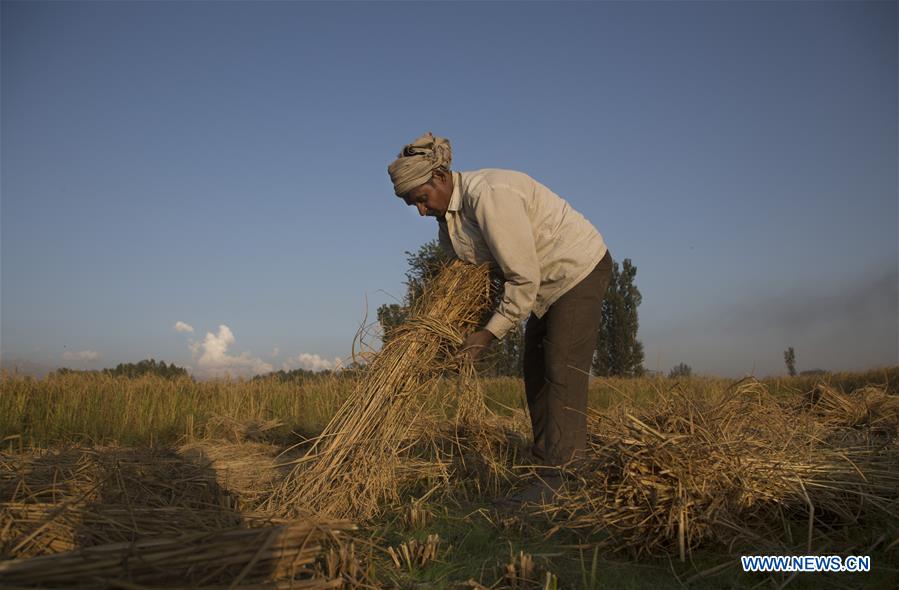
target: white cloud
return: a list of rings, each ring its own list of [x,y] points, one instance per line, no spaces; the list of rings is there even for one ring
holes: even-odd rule
[[[280,352],[280,351],[279,347],[274,347],[272,351],[271,356],[272,358],[276,358],[279,356]]]
[[[272,371],[273,366],[256,357],[244,352],[236,356],[227,354],[229,347],[235,343],[235,338],[229,327],[223,324],[219,326],[218,334],[208,332],[202,342],[191,343],[190,347],[195,356],[202,351],[196,362],[197,366],[197,374],[202,377],[251,376]]]
[[[181,321],[177,321],[173,328],[175,331],[179,332],[194,333],[194,328],[190,325],[186,323]]]
[[[72,361],[93,361],[98,360],[103,356],[99,352],[87,350],[77,352],[65,351],[62,355],[63,360]]]
[[[301,353],[295,357],[288,358],[282,365],[283,370],[288,371],[299,368],[314,371],[326,370],[339,368],[343,366],[342,360],[338,357],[330,360],[321,357],[317,354]]]

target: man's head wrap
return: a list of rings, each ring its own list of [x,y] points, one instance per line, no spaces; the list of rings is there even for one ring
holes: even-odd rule
[[[389,165],[388,170],[397,196],[401,196],[430,180],[434,171],[440,167],[449,170],[452,158],[452,150],[448,139],[434,136],[430,131],[404,147],[402,151],[394,162]]]

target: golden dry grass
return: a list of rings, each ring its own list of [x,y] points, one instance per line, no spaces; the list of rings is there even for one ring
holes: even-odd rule
[[[64,585],[70,587],[136,587],[149,584],[171,588],[177,586],[194,588],[211,587],[224,583],[226,588],[240,588],[274,580],[285,580],[285,586],[312,590],[341,587],[341,578],[323,579],[313,566],[322,550],[321,542],[353,527],[346,522],[308,519],[287,524],[204,532],[194,532],[186,525],[178,534],[159,537],[144,537],[131,541],[96,545],[66,552],[23,559],[0,562],[0,580],[9,585]]]
[[[377,514],[385,503],[398,501],[404,471],[409,471],[408,456],[410,435],[418,425],[432,417],[445,403],[440,385],[442,374],[463,368],[456,353],[467,334],[477,327],[491,300],[489,268],[455,261],[441,270],[428,284],[412,310],[406,323],[395,331],[382,349],[372,360],[362,380],[303,458],[297,461],[293,471],[272,497],[267,508],[282,514],[295,514],[310,511],[331,516],[368,518]],[[459,420],[470,421],[485,412],[482,398],[469,387],[461,389],[469,395],[460,403]],[[418,463],[418,469],[434,471],[434,464]]]
[[[589,541],[636,555],[690,555],[702,547],[778,546],[818,550],[843,531],[861,527],[895,532],[899,489],[896,441],[897,399],[874,387],[846,394],[822,384],[806,394],[773,398],[761,383],[747,380],[714,399],[671,390],[647,406],[624,403],[604,411],[590,411],[590,451],[582,462],[570,465],[567,488],[557,504],[535,509],[549,517],[549,528],[569,529]],[[200,556],[203,575],[213,574],[234,538],[255,540],[256,551],[268,537],[245,537],[238,531],[290,524],[259,512],[258,507],[283,485],[285,472],[275,464],[277,446],[245,439],[259,428],[231,423],[214,431],[227,439],[194,440],[178,449],[74,448],[0,456],[0,541],[7,557],[61,556],[57,562],[43,558],[20,570],[34,576],[37,565],[51,574],[91,554],[121,560],[124,544],[134,547],[126,554],[153,563],[162,555],[183,550]],[[486,414],[462,422],[420,419],[404,433],[402,455],[393,475],[398,495],[405,497],[406,483],[431,479],[439,491],[481,484],[481,495],[495,493],[489,484],[500,470],[508,479],[506,489],[527,480],[526,471],[516,470],[516,452],[526,443],[527,419],[518,412],[507,418]],[[303,566],[291,572],[268,564],[240,582],[248,587],[278,587],[281,581],[259,582],[263,571],[331,583],[338,578],[349,587],[378,587],[361,557],[345,542],[293,557]],[[425,567],[448,549],[435,541],[420,544],[393,545],[402,570]],[[109,581],[134,574],[153,586],[153,572],[78,568]],[[222,570],[232,582],[257,554],[235,548],[230,555],[242,565]],[[428,502],[412,502],[408,519],[427,522]],[[524,579],[524,560],[508,579]],[[389,497],[378,506],[382,512],[392,507]],[[389,559],[389,545],[375,551]],[[216,580],[191,579],[216,586]],[[21,559],[3,565],[20,567]]]
[[[220,451],[231,451],[214,459],[182,456],[203,447],[191,446],[181,454],[166,449],[78,448],[0,456],[0,560],[0,586],[56,586],[78,588],[133,587],[137,585],[211,587],[224,583],[239,587],[276,587],[279,580],[291,580],[297,588],[333,588],[342,584],[343,569],[334,576],[325,576],[321,563],[328,563],[322,543],[327,541],[331,550],[341,550],[340,534],[355,528],[349,521],[313,518],[285,522],[241,510],[241,506],[251,506],[255,493],[266,489],[258,475],[271,479],[270,471],[253,467],[265,454],[256,443],[224,444]],[[218,484],[223,471],[231,483],[244,483],[229,489]],[[207,451],[218,445],[208,442]]]
[[[896,444],[897,400],[872,388],[845,395],[822,385],[814,403],[800,397],[775,400],[758,381],[748,380],[732,388],[731,394],[716,401],[696,400],[680,394],[664,395],[649,407],[638,409],[624,405],[606,413],[590,412],[590,445],[583,459],[569,467],[569,485],[557,504],[544,509],[562,528],[607,534],[605,544],[638,555],[678,554],[682,560],[699,546],[730,546],[741,543],[781,546],[802,541],[809,549],[834,531],[881,519],[894,519],[899,510],[899,449]],[[793,532],[801,526],[804,535]]]

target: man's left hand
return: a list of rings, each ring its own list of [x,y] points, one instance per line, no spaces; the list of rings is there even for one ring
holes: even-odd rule
[[[468,356],[471,361],[476,361],[486,350],[489,345],[495,340],[495,336],[487,330],[480,330],[468,336],[463,344],[460,353]]]

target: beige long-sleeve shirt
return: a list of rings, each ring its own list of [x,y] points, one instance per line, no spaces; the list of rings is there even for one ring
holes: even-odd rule
[[[550,305],[589,274],[608,251],[603,239],[593,225],[556,194],[524,173],[499,169],[484,169],[470,172],[453,172],[454,187],[445,220],[439,220],[439,242],[448,255],[476,264],[487,262],[502,273],[505,281],[502,299],[485,328],[498,338],[502,338],[511,328],[532,312],[541,318]]]

